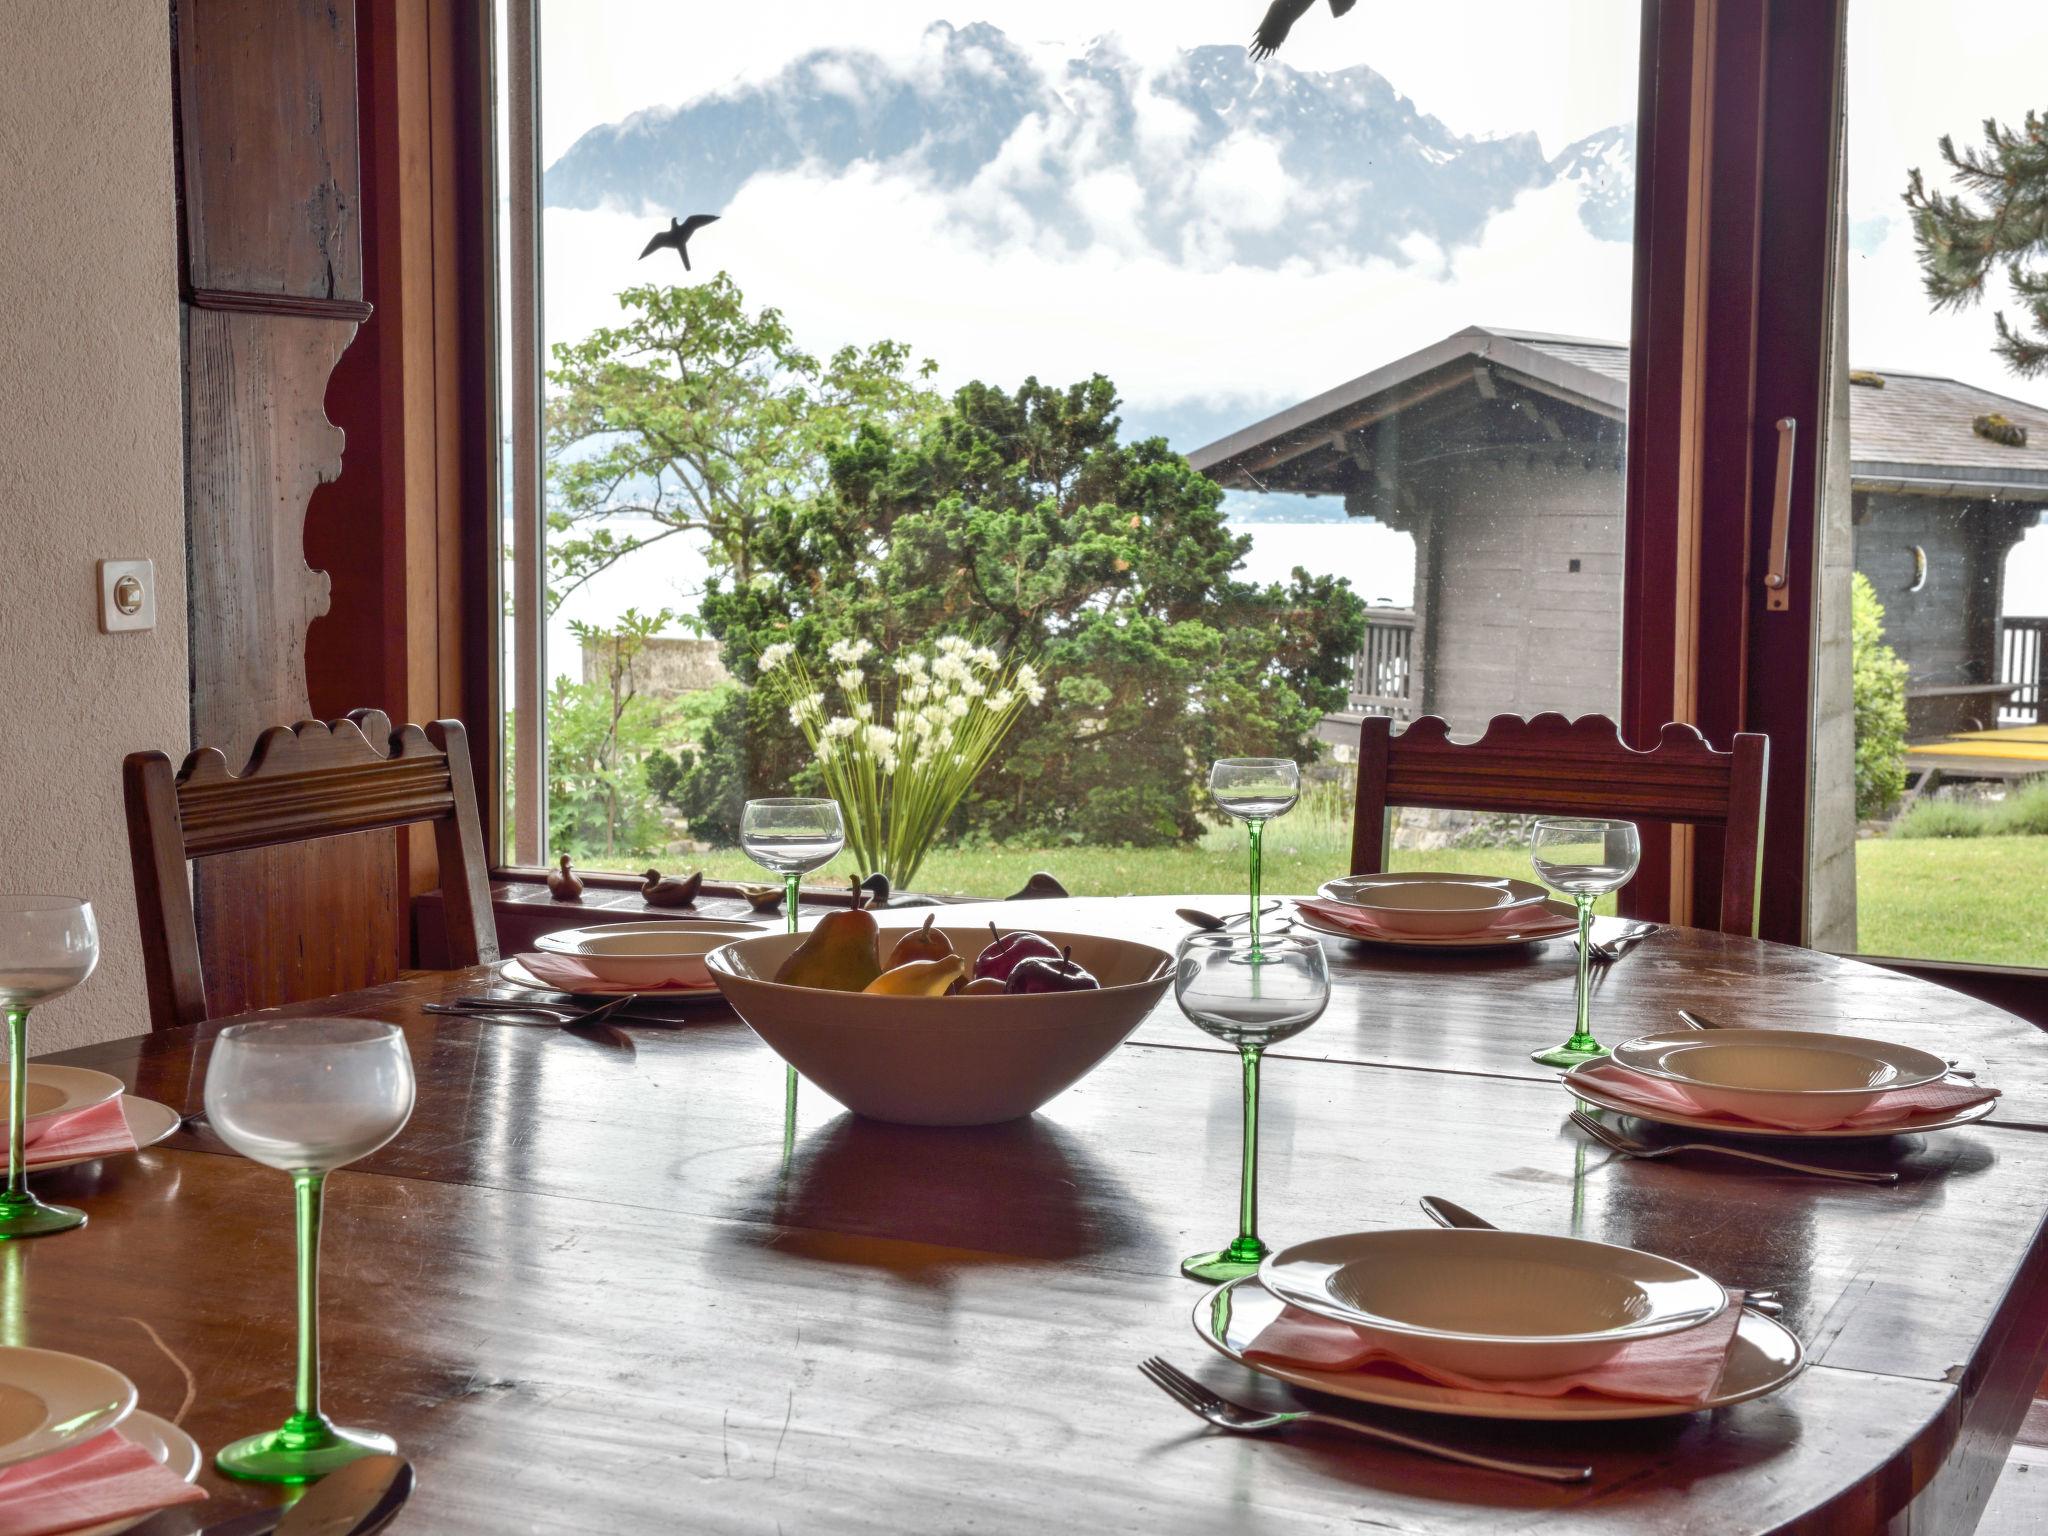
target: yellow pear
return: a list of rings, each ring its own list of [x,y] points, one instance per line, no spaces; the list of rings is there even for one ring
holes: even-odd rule
[[[890,970],[913,961],[942,959],[955,953],[950,941],[934,927],[936,912],[927,916],[922,927],[903,936],[892,949],[883,970]]]
[[[857,907],[829,913],[820,919],[801,945],[786,957],[772,978],[779,984],[852,992],[862,991],[882,973],[878,958],[878,926],[872,914]]]

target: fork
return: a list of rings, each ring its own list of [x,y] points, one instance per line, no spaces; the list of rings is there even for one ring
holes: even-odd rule
[[[1602,963],[1611,964],[1619,960],[1631,949],[1658,931],[1658,925],[1650,923],[1640,923],[1635,927],[1628,930],[1609,941],[1589,941],[1591,958]]]
[[[1830,1168],[1806,1164],[1747,1149],[1714,1143],[1683,1143],[1661,1146],[1653,1146],[1630,1138],[1575,1108],[1569,1114],[1570,1122],[1623,1157],[1645,1160],[1655,1160],[1687,1152],[1708,1152],[1811,1176],[1859,1183],[1896,1184],[1900,1177],[1896,1171],[1867,1171]]]
[[[583,1026],[606,1021],[612,1015],[638,999],[638,994],[627,993],[597,1007],[585,1010],[569,1006],[539,1003],[501,1001],[487,998],[461,998],[453,1003],[434,1003],[425,1005],[425,1011],[466,1016],[517,1015],[547,1018],[563,1025]]]
[[[1557,1483],[1587,1482],[1594,1474],[1591,1466],[1558,1466],[1497,1458],[1426,1440],[1348,1418],[1312,1411],[1264,1412],[1225,1399],[1157,1355],[1139,1364],[1140,1373],[1191,1413],[1215,1427],[1235,1433],[1253,1433],[1303,1423],[1338,1428],[1421,1454],[1485,1470]]]

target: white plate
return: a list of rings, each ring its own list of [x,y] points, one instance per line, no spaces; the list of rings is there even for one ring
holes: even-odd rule
[[[43,1349],[0,1347],[0,1466],[9,1466],[61,1450],[120,1424],[136,1407],[136,1389],[120,1372],[84,1357]]]
[[[121,1102],[137,1150],[158,1144],[177,1130],[182,1122],[182,1116],[169,1106],[124,1093]],[[111,1152],[44,1162],[31,1161],[28,1171],[31,1176],[126,1153]],[[4,1174],[8,1166],[4,1151],[0,1149],[0,1174]]]
[[[1590,1368],[1631,1342],[1686,1331],[1722,1315],[1730,1301],[1723,1286],[1686,1264],[1642,1251],[1583,1239],[1523,1232],[1425,1227],[1344,1234],[1295,1244],[1267,1256],[1257,1275],[1264,1287],[1297,1308],[1347,1324],[1375,1342],[1420,1363],[1472,1377],[1517,1379],[1565,1374]]]
[[[162,1465],[188,1483],[195,1481],[203,1465],[203,1454],[197,1442],[175,1425],[139,1408],[118,1426],[122,1435],[148,1452]],[[114,1536],[135,1528],[153,1517],[154,1511],[67,1531],[64,1536]]]
[[[1724,1135],[1795,1140],[1825,1139],[1868,1140],[1955,1128],[1986,1119],[1998,1105],[1995,1099],[1956,1112],[1933,1110],[1903,1121],[1876,1127],[1836,1127],[1825,1129],[1785,1129],[1714,1118],[1685,1116],[1669,1112],[1649,1111],[1607,1094],[1587,1081],[1576,1066],[1560,1076],[1561,1083],[1574,1095],[1604,1109],[1649,1123]]]
[[[737,938],[754,936],[772,931],[764,924],[711,919],[603,924],[542,935],[535,940],[535,950],[575,960],[607,984],[633,990],[675,979],[691,985],[712,985],[703,960],[709,950]]]
[[[1392,926],[1411,934],[1468,933],[1499,918],[1504,911],[1544,903],[1547,893],[1542,886],[1517,878],[1428,871],[1406,871],[1341,877],[1322,883],[1317,894],[1325,899],[1374,911]]]
[[[1915,1048],[1858,1037],[1788,1029],[1741,1029],[1665,1032],[1624,1042],[1613,1050],[1612,1059],[1628,1069],[1677,1084],[1704,1109],[1814,1127],[1835,1125],[1875,1103],[1882,1094],[1938,1081],[1949,1073],[1945,1059]]]
[[[1672,1417],[1735,1404],[1770,1393],[1789,1383],[1803,1367],[1803,1350],[1797,1337],[1775,1321],[1744,1311],[1716,1392],[1698,1405],[1621,1400],[1581,1394],[1547,1398],[1449,1388],[1417,1378],[1355,1372],[1323,1372],[1245,1358],[1243,1351],[1278,1315],[1283,1304],[1249,1277],[1221,1285],[1194,1304],[1193,1323],[1199,1337],[1222,1355],[1257,1372],[1289,1384],[1372,1405],[1420,1412],[1488,1419],[1554,1422],[1595,1422]]]
[[[27,1124],[96,1107],[123,1093],[125,1086],[119,1078],[95,1070],[54,1064],[32,1063],[27,1068]],[[0,1072],[0,1103],[11,1087],[11,1080]]]
[[[723,996],[714,982],[701,987],[649,990],[621,987],[578,989],[568,995],[589,998],[604,998],[629,995],[652,1001],[718,1001]],[[565,990],[542,983],[515,958],[499,962],[498,977],[508,986],[556,995]]]
[[[1506,932],[1438,937],[1400,934],[1363,935],[1320,920],[1309,910],[1297,907],[1298,921],[1323,934],[1363,943],[1402,948],[1466,950],[1514,947],[1574,934],[1578,923],[1575,909],[1560,901],[1550,900],[1532,909],[1529,922]]]

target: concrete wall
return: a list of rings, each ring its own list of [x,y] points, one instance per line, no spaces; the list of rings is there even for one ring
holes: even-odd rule
[[[1855,495],[1855,566],[1869,579],[1884,610],[1886,638],[1910,666],[1909,687],[1996,682],[1998,629],[2006,555],[2039,513],[1986,502],[1864,491]],[[1926,578],[1918,590],[1913,590],[1915,546],[1927,554]]]
[[[1834,304],[1831,326],[1831,389],[1825,427],[1813,701],[1814,727],[1808,856],[1807,943],[1839,952],[1855,949],[1857,933],[1855,774],[1855,743],[1850,616],[1854,540],[1851,473],[1846,244],[1847,213],[1837,205]],[[1807,771],[1791,754],[1774,751],[1769,771],[1774,775]],[[1787,835],[1766,821],[1765,839]]]
[[[181,753],[188,741],[184,512],[168,8],[161,0],[9,0],[0,55],[0,498],[5,600],[0,600],[0,692],[6,727],[0,743],[0,888],[85,894],[101,913],[103,956],[99,973],[73,996],[35,1013],[29,1047],[37,1052],[144,1031],[147,1019],[119,789],[120,757],[144,745]],[[143,556],[156,561],[158,626],[149,634],[98,634],[95,560]]]
[[[1422,676],[1429,712],[1445,716],[1459,732],[1477,731],[1495,713],[1533,714],[1551,709],[1571,716],[1618,713],[1624,485],[1618,464],[1586,466],[1577,454],[1559,463],[1480,457],[1438,472],[1430,496],[1438,527],[1418,531],[1417,602],[1427,629]]]

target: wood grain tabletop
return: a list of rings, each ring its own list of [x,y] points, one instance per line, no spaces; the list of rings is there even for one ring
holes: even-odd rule
[[[421,1488],[394,1532],[764,1531],[1317,1530],[1548,1532],[1968,1531],[2048,1359],[2048,1071],[2037,1031],[1944,989],[1826,955],[1674,928],[1608,971],[1595,998],[1595,1032],[1617,1041],[1695,1005],[1728,1021],[1889,1035],[1963,1057],[2009,1091],[1991,1121],[1951,1132],[1826,1148],[1826,1160],[1901,1171],[1896,1187],[1827,1184],[1714,1161],[1620,1162],[1564,1122],[1572,1100],[1526,1053],[1569,1030],[1572,955],[1564,943],[1492,957],[1402,956],[1332,940],[1333,1002],[1323,1021],[1270,1056],[1262,1108],[1262,1232],[1271,1241],[1422,1222],[1416,1199],[1444,1194],[1505,1226],[1621,1242],[1696,1264],[1732,1284],[1778,1287],[1811,1366],[1781,1394],[1729,1409],[1657,1422],[1590,1426],[1494,1425],[1361,1410],[1361,1415],[1470,1447],[1595,1464],[1584,1488],[1530,1485],[1311,1430],[1256,1441],[1208,1434],[1138,1375],[1136,1362],[1160,1352],[1234,1395],[1284,1403],[1291,1394],[1206,1351],[1188,1324],[1201,1290],[1174,1273],[1179,1254],[1228,1239],[1235,1219],[1239,1088],[1234,1062],[1165,1003],[1093,1073],[1028,1120],[966,1131],[894,1127],[856,1118],[807,1085],[786,1127],[781,1063],[721,1004],[693,1009],[685,1022],[572,1031],[425,1014],[422,1005],[488,984],[485,973],[430,973],[289,1011],[385,1017],[405,1027],[420,1085],[417,1112],[397,1141],[329,1181],[323,1308],[326,1404],[337,1420],[390,1431],[419,1468]],[[180,1420],[208,1451],[287,1412],[294,1327],[289,1180],[229,1153],[202,1123],[141,1154],[40,1177],[38,1190],[91,1213],[83,1232],[0,1248],[0,1326],[9,1340],[91,1354],[131,1375],[148,1409]],[[54,1058],[115,1072],[142,1094],[196,1113],[214,1023],[91,1046]],[[1175,900],[1142,898],[946,909],[944,920],[1175,939]],[[207,1472],[208,1504],[157,1516],[142,1533],[173,1536],[279,1497]]]

